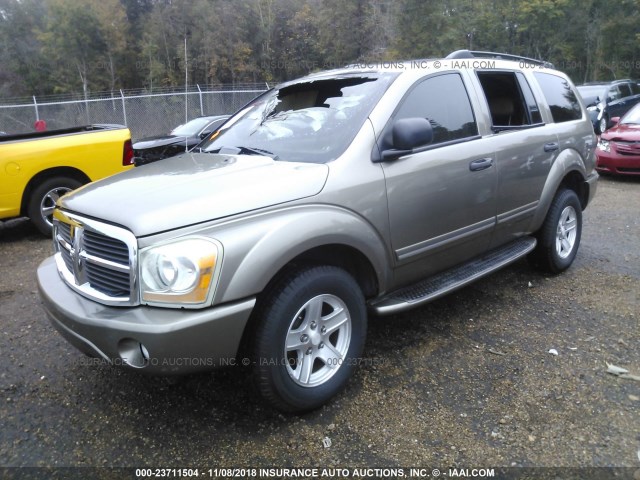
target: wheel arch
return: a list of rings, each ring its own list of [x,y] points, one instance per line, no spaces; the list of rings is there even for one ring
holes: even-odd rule
[[[580,201],[581,206],[584,211],[589,200],[589,185],[586,181],[587,177],[585,164],[581,155],[576,150],[568,149],[561,152],[561,153],[552,166],[540,197],[540,202],[536,213],[532,221],[530,231],[535,232],[541,227],[552,203],[554,197],[561,188],[566,188],[575,191]]]
[[[360,287],[366,299],[377,295],[379,287],[378,279],[374,267],[368,258],[356,248],[345,244],[327,244],[306,250],[293,258],[275,273],[259,297],[269,291],[272,286],[279,282],[281,278],[286,277],[291,270],[309,266],[317,266],[326,265],[341,268],[351,275]]]
[[[238,357],[247,357],[253,348],[254,334],[259,318],[260,308],[267,302],[272,291],[295,272],[306,267],[322,266],[326,265],[341,268],[351,275],[359,286],[365,298],[369,298],[377,295],[380,288],[374,266],[364,253],[349,245],[337,243],[333,244],[327,244],[311,248],[293,257],[275,273],[265,287],[257,296],[257,300],[253,310],[244,328],[238,350]]]
[[[558,189],[563,187],[574,191],[577,195],[581,205],[582,210],[586,209],[589,197],[589,187],[581,173],[576,170],[572,170],[565,175],[559,185]]]
[[[23,193],[21,203],[21,215],[27,215],[27,212],[34,189],[45,180],[58,176],[62,176],[74,179],[84,184],[89,183],[91,180],[86,174],[77,168],[69,167],[55,167],[39,172],[30,179]]]
[[[373,296],[386,289],[391,280],[390,273],[393,260],[385,240],[374,226],[364,218],[349,210],[327,205],[311,205],[284,209],[252,217],[240,222],[234,222],[209,233],[224,245],[223,263],[220,279],[214,301],[218,304],[261,294],[284,270],[302,264],[322,264],[339,266],[351,273],[362,288],[365,296]]]

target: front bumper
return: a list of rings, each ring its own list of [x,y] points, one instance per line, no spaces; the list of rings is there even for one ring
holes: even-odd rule
[[[599,172],[622,175],[640,175],[640,155],[622,155],[615,153],[598,152],[596,168]]]
[[[143,306],[131,308],[113,307],[100,304],[76,294],[62,280],[57,270],[54,258],[50,257],[39,266],[37,273],[39,292],[47,315],[58,331],[73,345],[88,355],[100,358],[111,363],[141,370],[146,373],[167,375],[182,374],[211,369],[221,366],[235,364],[235,359],[244,329],[255,304],[255,298],[201,310],[169,309]]]

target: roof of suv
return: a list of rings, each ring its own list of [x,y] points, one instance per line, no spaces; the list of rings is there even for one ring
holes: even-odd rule
[[[343,67],[311,73],[302,79],[310,81],[318,80],[325,77],[329,78],[338,75],[351,75],[355,73],[365,74],[400,73],[413,69],[426,68],[427,64],[433,64],[440,62],[435,68],[459,68],[461,63],[469,61],[487,62],[487,68],[493,68],[494,64],[489,65],[490,60],[508,63],[518,63],[520,68],[531,68],[536,67],[556,70],[554,65],[549,62],[526,57],[502,53],[481,51],[457,50],[442,58],[429,58],[395,61],[364,61],[347,65]],[[449,67],[449,62],[459,62]],[[292,81],[296,84],[300,79]],[[485,68],[481,64],[478,68]],[[290,83],[285,81],[285,85]]]

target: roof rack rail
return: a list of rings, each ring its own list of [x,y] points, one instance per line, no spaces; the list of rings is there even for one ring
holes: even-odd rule
[[[538,65],[549,68],[555,68],[551,62],[544,61],[516,55],[502,53],[482,51],[472,51],[463,49],[455,51],[447,55],[446,59],[459,59],[482,58],[491,58],[515,61],[523,61],[532,64]]]
[[[605,85],[614,84],[622,82],[638,82],[637,80],[629,79],[616,79],[612,80],[601,80],[586,82],[581,85],[585,85],[588,86]]]

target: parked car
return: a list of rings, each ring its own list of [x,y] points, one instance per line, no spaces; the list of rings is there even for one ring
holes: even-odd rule
[[[133,170],[63,197],[55,213],[55,254],[38,267],[39,292],[50,321],[68,341],[89,355],[150,374],[180,374],[240,363],[252,369],[258,391],[277,409],[298,412],[319,407],[340,391],[358,366],[367,361],[362,356],[367,328],[367,311],[391,315],[427,303],[528,255],[537,267],[556,274],[570,267],[581,243],[582,213],[596,193],[595,136],[588,116],[569,78],[543,62],[494,54],[457,51],[443,59],[355,66],[315,74],[279,85],[250,102],[194,151]]]
[[[168,134],[170,135],[146,138],[136,142],[133,144],[135,165],[139,166],[186,152],[198,144],[207,136],[219,128],[229,117],[228,115],[199,117],[177,127]]]
[[[0,220],[18,217],[29,217],[34,226],[45,235],[51,235],[53,209],[56,202],[62,195],[85,184],[132,168],[133,164],[133,152],[128,128],[118,125],[90,125],[64,129],[0,136]]]
[[[611,118],[616,117],[621,117],[635,105],[640,102],[640,86],[637,81],[632,80],[619,80],[607,83],[601,82],[586,83],[577,87],[578,90],[584,101],[595,129],[594,130],[599,134],[604,132],[611,124]]]
[[[596,149],[597,163],[596,169],[601,172],[624,175],[640,175],[640,103],[634,107],[621,118],[616,117],[612,118],[613,127],[608,130],[601,135]]]

